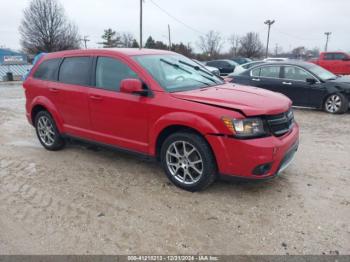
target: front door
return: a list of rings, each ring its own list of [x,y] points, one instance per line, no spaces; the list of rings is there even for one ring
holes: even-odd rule
[[[99,142],[115,145],[119,147],[131,149],[140,152],[148,153],[148,125],[149,107],[148,103],[152,98],[134,94],[120,93],[120,83],[123,79],[132,78],[139,78],[137,74],[124,62],[116,58],[100,56],[96,59],[95,87],[90,89],[88,94],[89,102],[90,117],[94,134]]]
[[[323,86],[318,79],[305,70],[299,67],[295,66],[284,66],[282,75],[283,79],[282,83],[285,87],[285,95],[289,97],[293,101],[293,105],[300,106],[306,106],[310,107],[319,106],[321,100],[324,92]],[[315,79],[315,83],[312,84],[307,82],[307,79]]]

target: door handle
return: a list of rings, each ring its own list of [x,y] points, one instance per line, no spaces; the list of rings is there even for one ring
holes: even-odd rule
[[[53,93],[57,93],[60,91],[58,89],[54,88],[49,88],[49,91]]]
[[[93,100],[97,100],[98,101],[102,100],[102,97],[97,95],[90,95],[90,98]]]
[[[251,80],[259,82],[261,80],[258,78],[254,78]]]
[[[282,82],[283,85],[292,85],[292,83],[290,82]]]

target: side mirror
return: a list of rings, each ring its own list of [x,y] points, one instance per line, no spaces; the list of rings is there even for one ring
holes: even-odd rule
[[[120,92],[132,94],[147,95],[148,95],[148,91],[144,89],[143,90],[143,85],[141,81],[138,79],[125,79],[121,81],[120,86]]]
[[[307,77],[306,82],[310,84],[315,84],[317,82],[315,78],[308,78]]]

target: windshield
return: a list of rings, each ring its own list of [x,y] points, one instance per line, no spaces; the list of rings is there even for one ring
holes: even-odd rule
[[[329,80],[336,79],[337,77],[337,76],[325,69],[321,67],[316,65],[313,65],[308,68],[308,69],[317,76],[321,79],[324,80]]]
[[[219,78],[201,66],[189,59],[181,55],[170,54],[168,55],[149,55],[135,56],[133,59],[135,60],[150,73],[163,89],[169,92],[185,91],[223,84],[224,82]]]

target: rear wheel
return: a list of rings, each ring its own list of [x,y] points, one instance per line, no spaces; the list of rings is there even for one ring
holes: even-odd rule
[[[215,181],[217,171],[215,159],[207,142],[200,136],[193,133],[182,132],[180,133],[175,133],[169,136],[164,142],[161,149],[161,159],[162,165],[169,179],[177,186],[183,189],[193,192],[203,190]]]
[[[63,138],[60,134],[52,117],[47,111],[41,111],[36,115],[35,120],[35,126],[37,135],[40,142],[46,150],[55,151],[59,150],[63,148],[65,144],[65,142]]]
[[[334,93],[336,94],[332,94],[326,98],[324,105],[324,110],[329,113],[336,114],[342,114],[346,112],[348,110],[349,106],[349,102],[347,98],[342,94],[338,93]]]

